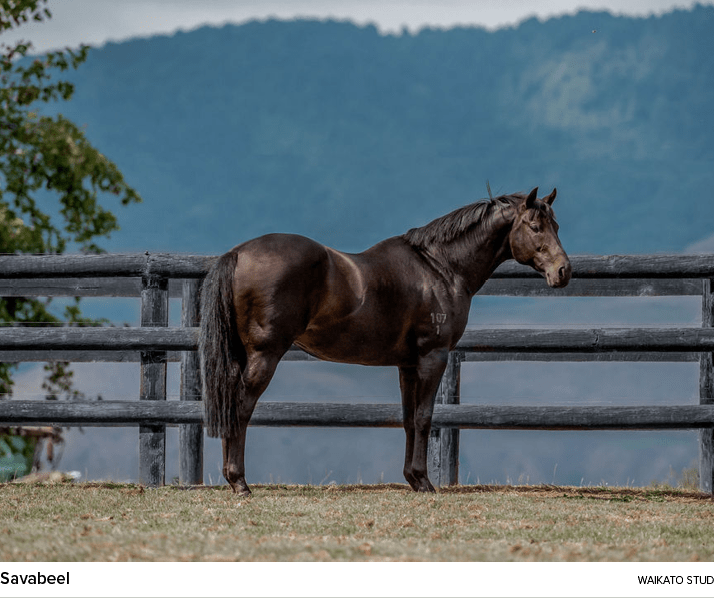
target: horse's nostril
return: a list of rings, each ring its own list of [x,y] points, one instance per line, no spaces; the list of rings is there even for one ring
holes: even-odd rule
[[[564,266],[561,266],[558,271],[558,275],[560,279],[564,279],[566,274],[566,271]]]

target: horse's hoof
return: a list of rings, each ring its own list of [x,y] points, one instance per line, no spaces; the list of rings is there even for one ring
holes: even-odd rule
[[[411,483],[410,484],[413,490],[418,493],[436,493],[435,489],[429,480],[426,481]]]
[[[436,491],[434,487],[431,483],[430,481],[426,480],[426,481],[421,483],[416,491],[420,493],[436,493]]]
[[[253,494],[252,493],[250,489],[247,485],[237,485],[233,487],[233,490],[235,494],[241,497],[249,497]]]
[[[235,483],[229,482],[233,493],[239,496],[244,497],[250,497],[252,493],[250,489],[246,484],[242,485]]]

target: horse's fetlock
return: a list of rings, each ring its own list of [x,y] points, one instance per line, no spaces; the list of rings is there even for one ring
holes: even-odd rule
[[[240,480],[242,475],[237,467],[231,465],[229,466],[225,466],[223,470],[223,474],[225,479],[232,485],[236,483]]]

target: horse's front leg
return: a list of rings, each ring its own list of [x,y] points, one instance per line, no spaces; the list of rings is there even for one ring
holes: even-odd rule
[[[402,398],[402,407],[403,425],[405,432],[406,439],[405,444],[405,456],[403,474],[405,478],[414,491],[418,491],[419,487],[419,482],[413,473],[412,462],[414,454],[414,431],[415,433],[414,420],[415,404],[414,399],[416,387],[416,382],[415,369],[403,367],[399,369],[400,379],[400,386]]]
[[[420,359],[417,367],[400,367],[400,383],[402,395],[403,419],[406,437],[404,476],[412,488],[418,492],[436,492],[428,477],[427,455],[435,395],[447,364],[448,351],[435,351]]]

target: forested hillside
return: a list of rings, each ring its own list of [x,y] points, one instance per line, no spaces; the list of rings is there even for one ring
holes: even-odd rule
[[[122,213],[124,228],[107,246],[112,250],[153,250],[210,253],[222,251],[244,239],[271,231],[296,231],[346,250],[358,250],[486,195],[487,180],[495,193],[558,186],[560,193],[557,209],[565,248],[572,253],[677,251],[714,232],[714,110],[714,7],[699,7],[645,19],[586,12],[542,22],[532,19],[515,28],[490,32],[479,29],[425,30],[416,35],[381,36],[375,28],[335,22],[255,22],[108,45],[92,51],[89,60],[76,74],[77,92],[71,104],[59,107],[67,116],[87,126],[87,135],[118,164],[146,202]]]

